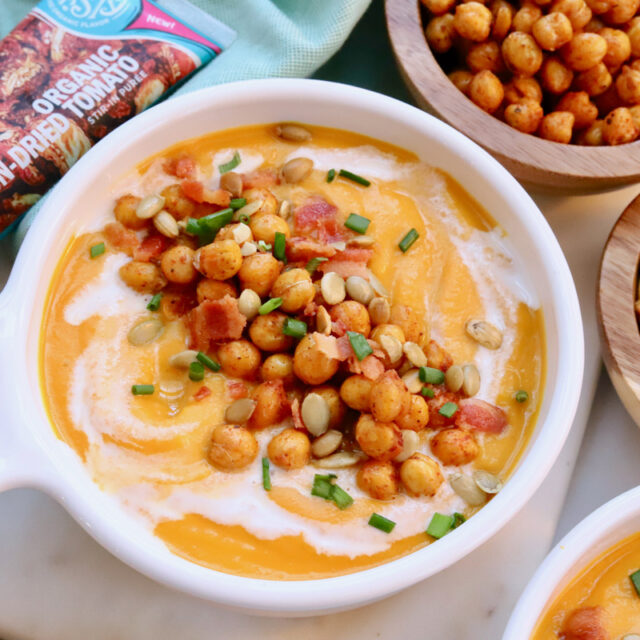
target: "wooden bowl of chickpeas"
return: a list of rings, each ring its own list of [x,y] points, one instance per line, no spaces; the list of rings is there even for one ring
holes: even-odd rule
[[[521,181],[537,185],[574,190],[606,188],[636,181],[640,176],[640,0],[520,0],[520,5],[507,0],[386,0],[387,21],[392,44],[403,78],[420,106],[451,124],[486,149]]]

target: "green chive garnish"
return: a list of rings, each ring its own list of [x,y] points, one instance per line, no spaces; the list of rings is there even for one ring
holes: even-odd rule
[[[523,403],[527,401],[529,399],[529,395],[527,391],[523,390],[518,390],[515,394],[514,396],[515,400],[519,403]]]
[[[282,333],[289,336],[296,338],[301,338],[305,336],[307,332],[307,324],[303,321],[296,319],[291,318],[287,318],[283,326]]]
[[[454,522],[454,517],[450,515],[446,515],[436,512],[434,514],[426,531],[427,534],[434,538],[439,539],[445,535],[453,528]]]
[[[188,219],[185,230],[189,234],[198,236],[201,245],[210,243],[214,240],[217,233],[224,226],[232,221],[233,213],[233,208],[227,208],[198,219],[192,218]]]
[[[185,229],[188,234],[193,235],[198,235],[201,231],[198,220],[194,218],[189,218],[186,225]]]
[[[632,583],[635,589],[637,594],[640,596],[640,570],[637,570],[629,576]]]
[[[271,312],[281,306],[283,299],[279,297],[277,298],[272,298],[268,300],[260,306],[258,311],[260,315],[265,315]]]
[[[358,360],[361,361],[369,355],[373,353],[373,349],[372,349],[364,335],[351,331],[346,331],[352,348]]]
[[[453,402],[447,402],[439,409],[438,413],[443,416],[450,418],[458,411],[458,405]]]
[[[352,497],[338,485],[332,484],[331,487],[332,487],[331,498],[336,505],[339,509],[343,510],[350,506],[354,501]]]
[[[215,372],[220,371],[221,365],[202,352],[198,352],[196,356],[197,361],[198,361],[203,365],[211,370]]]
[[[239,222],[244,224],[248,224],[251,217],[246,214],[241,214],[238,219]]]
[[[262,476],[263,486],[266,491],[270,491],[272,487],[271,483],[270,474],[270,465],[268,457],[262,457]]]
[[[333,482],[337,476],[334,474],[323,475],[315,474],[313,484],[311,491],[311,495],[319,497],[324,499],[333,501],[340,510],[347,508],[353,503],[353,498],[344,490]]]
[[[270,252],[272,248],[272,245],[262,240],[258,241],[258,249],[264,252]]]
[[[440,370],[435,368],[429,367],[421,367],[419,370],[419,378],[422,382],[426,383],[437,384],[442,384],[445,379],[444,373]]]
[[[376,513],[373,513],[370,518],[368,522],[369,525],[378,529],[386,533],[390,533],[392,531],[396,524],[395,522],[387,518]]]
[[[90,258],[93,259],[105,253],[105,246],[104,242],[101,242],[90,247]]]
[[[133,395],[150,395],[154,393],[154,385],[150,384],[133,384],[131,390]]]
[[[368,227],[371,221],[367,218],[351,212],[344,224],[344,226],[360,234],[366,233]]]
[[[416,229],[412,228],[403,238],[398,245],[402,252],[406,252],[414,243],[418,239],[419,235]]]
[[[235,199],[231,199],[229,206],[234,210],[240,209],[240,208],[244,207],[247,203],[247,202],[246,198],[233,198]]]
[[[330,169],[327,174],[326,182],[329,183],[330,183],[335,179],[336,173],[335,169]]]
[[[458,527],[465,522],[466,522],[466,517],[462,514],[456,511],[453,515],[453,526],[452,528],[454,529]]]
[[[281,261],[286,262],[286,236],[281,232],[275,232],[273,247],[273,254],[275,258]]]
[[[368,187],[371,183],[370,181],[358,175],[346,170],[342,169],[339,172],[339,176],[345,178],[362,185]]]
[[[158,311],[161,301],[163,295],[160,291],[160,293],[155,294],[151,299],[146,308],[150,311]]]
[[[310,259],[306,265],[306,270],[311,274],[313,274],[320,264],[328,260],[328,258],[324,257],[315,257]]]
[[[434,390],[428,387],[424,387],[421,391],[422,395],[428,398],[434,398],[435,394]]]
[[[199,381],[203,380],[205,373],[204,365],[200,362],[192,362],[189,366],[189,378],[193,381]]]
[[[223,174],[230,171],[234,169],[240,164],[241,160],[240,156],[238,151],[235,151],[233,158],[228,162],[218,166],[220,174]]]

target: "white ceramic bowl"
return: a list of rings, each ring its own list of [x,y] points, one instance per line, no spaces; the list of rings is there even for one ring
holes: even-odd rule
[[[576,576],[602,553],[627,537],[640,531],[640,487],[636,487],[604,504],[577,525],[554,548],[540,566],[522,594],[512,614],[502,640],[528,640],[532,633],[547,604],[552,602],[569,583]]]
[[[131,566],[162,583],[223,604],[258,613],[304,615],[354,607],[390,595],[446,568],[490,538],[523,506],[546,475],[557,456],[571,426],[579,396],[583,367],[583,335],[578,302],[571,275],[554,235],[531,199],[514,179],[482,149],[449,126],[411,106],[371,92],[347,86],[308,80],[263,80],[215,87],[167,102],[144,113],[117,129],[88,153],[55,188],[26,237],[5,290],[0,297],[0,408],[0,490],[21,486],[36,486],[53,495],[100,544]],[[174,556],[151,532],[125,514],[110,497],[93,484],[77,455],[54,435],[42,403],[38,367],[40,325],[50,277],[71,236],[81,232],[92,215],[92,205],[108,198],[110,182],[140,161],[178,141],[218,129],[286,120],[293,120],[347,129],[394,143],[417,153],[421,158],[456,177],[473,197],[483,204],[507,231],[522,266],[530,272],[545,313],[547,344],[547,386],[538,424],[527,452],[502,492],[470,521],[441,540],[409,556],[351,575],[315,581],[268,581],[244,578],[212,571]]]

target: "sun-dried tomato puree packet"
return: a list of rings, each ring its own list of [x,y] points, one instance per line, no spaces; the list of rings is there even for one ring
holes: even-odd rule
[[[184,0],[153,2],[149,0],[42,0],[0,43],[0,234],[43,195],[91,146],[120,124],[153,104],[230,45],[236,32]]]

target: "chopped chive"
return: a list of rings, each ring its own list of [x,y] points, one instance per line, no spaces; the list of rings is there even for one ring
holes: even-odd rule
[[[368,227],[371,221],[371,220],[363,216],[353,213],[351,213],[348,217],[344,224],[344,226],[360,234],[366,233]]]
[[[387,518],[376,513],[373,513],[370,518],[368,522],[369,525],[378,529],[386,533],[390,533],[392,531],[396,524],[395,522]]]
[[[335,179],[336,173],[335,169],[330,169],[327,174],[326,182],[329,183],[330,183]]]
[[[635,589],[637,594],[640,596],[640,570],[637,570],[629,576],[632,583]]]
[[[105,253],[105,246],[104,242],[101,242],[90,247],[90,258],[93,259]]]
[[[247,202],[246,198],[232,198],[229,205],[234,211],[243,207],[247,204]]]
[[[266,491],[270,491],[272,487],[271,483],[270,474],[270,465],[268,457],[262,457],[262,478],[263,486]]]
[[[258,249],[264,252],[270,252],[272,248],[272,245],[262,240],[258,241]]]
[[[220,371],[221,365],[202,352],[198,352],[196,356],[197,361],[211,370],[215,372]]]
[[[240,164],[241,160],[239,152],[236,150],[232,159],[226,163],[219,165],[219,169],[220,175],[230,171],[234,169]]]
[[[311,274],[313,274],[320,264],[328,260],[328,258],[324,257],[314,257],[308,261],[305,268]]]
[[[447,402],[439,409],[438,413],[443,416],[450,418],[458,411],[458,405],[453,402]]]
[[[436,512],[434,514],[426,531],[427,534],[434,538],[439,539],[441,538],[451,530],[454,524],[454,517],[450,515],[446,515]]]
[[[462,514],[456,511],[453,515],[453,526],[452,528],[454,529],[458,527],[465,522],[466,522],[466,517]]]
[[[343,510],[350,506],[354,501],[352,497],[338,485],[332,484],[331,498],[336,505],[339,509]]]
[[[373,349],[372,349],[364,335],[351,331],[346,331],[352,348],[358,360],[361,361],[369,355],[373,353]]]
[[[282,261],[286,263],[286,236],[281,232],[275,232],[273,247],[273,254],[275,258]]]
[[[426,383],[437,384],[442,384],[445,379],[444,373],[440,370],[435,368],[429,367],[421,367],[419,370],[419,378],[422,382]]]
[[[339,176],[345,178],[362,185],[367,187],[370,186],[371,182],[365,178],[346,170],[342,169],[339,172]]]
[[[154,385],[150,384],[133,384],[131,390],[133,395],[150,395],[154,393]]]
[[[160,291],[160,293],[155,294],[151,299],[146,308],[150,311],[158,311],[161,301],[163,295]]]
[[[423,387],[422,391],[421,389],[421,394],[426,397],[429,398],[434,398],[435,394],[434,390],[428,387]]]
[[[311,491],[311,495],[319,497],[324,499],[333,501],[342,511],[353,503],[353,498],[339,486],[333,483],[336,477],[335,474],[323,475],[315,474]]]
[[[279,297],[277,298],[272,298],[268,300],[260,306],[258,311],[260,315],[265,315],[278,308],[282,303],[283,299]]]
[[[248,224],[250,219],[250,216],[246,214],[241,214],[238,218],[239,222],[244,224]]]
[[[192,218],[188,219],[185,229],[187,233],[198,236],[200,240],[201,245],[211,243],[214,239],[218,231],[232,220],[233,212],[233,208],[227,208],[198,219]]]
[[[205,373],[204,365],[200,362],[192,362],[189,366],[189,378],[193,381],[199,381],[203,380]]]
[[[296,338],[301,338],[305,336],[307,332],[307,324],[303,321],[297,319],[291,318],[287,318],[283,326],[282,333],[289,336]]]
[[[519,403],[523,403],[527,401],[529,399],[529,395],[527,391],[523,390],[518,390],[515,394],[514,396],[515,400]]]
[[[419,235],[415,228],[413,228],[403,237],[398,246],[402,252],[406,252],[414,243],[418,239]]]
[[[189,218],[186,225],[185,229],[188,234],[193,235],[197,235],[201,232],[199,223],[197,219],[193,218]]]

